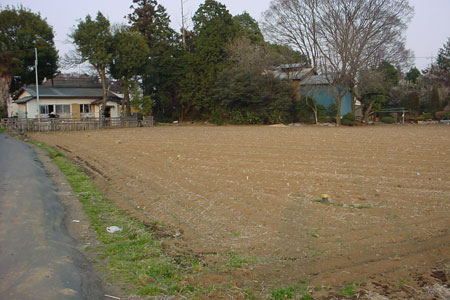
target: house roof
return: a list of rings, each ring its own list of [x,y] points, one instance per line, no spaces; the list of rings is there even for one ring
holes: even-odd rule
[[[27,102],[33,99],[35,97],[31,96],[27,96],[29,97],[26,97],[19,99],[15,101],[14,102],[18,104],[26,103]]]
[[[54,77],[42,83],[43,86],[64,87],[75,87],[96,88],[101,88],[101,83],[98,77],[92,76],[85,74],[67,74],[59,73]]]
[[[43,86],[39,86],[39,97],[43,99],[65,99],[63,98],[72,99],[76,98],[81,99],[101,99],[103,96],[103,92],[102,88],[94,88],[72,87],[61,87]],[[37,94],[35,85],[32,85],[21,88],[14,98],[15,103],[25,103],[35,98]],[[120,101],[120,98],[115,94],[110,92],[108,95],[108,101]],[[19,98],[24,92],[28,92],[31,96],[26,97],[19,99]]]

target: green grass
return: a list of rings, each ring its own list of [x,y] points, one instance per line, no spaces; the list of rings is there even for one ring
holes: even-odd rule
[[[65,175],[73,190],[81,202],[99,241],[100,245],[88,250],[93,252],[105,263],[102,268],[108,279],[122,285],[130,293],[136,293],[140,295],[172,295],[192,292],[193,288],[184,284],[186,277],[192,275],[188,272],[193,268],[182,268],[180,263],[175,262],[173,258],[168,257],[164,254],[159,241],[153,232],[143,224],[128,216],[106,198],[95,186],[81,168],[72,164],[64,155],[45,145],[34,141],[29,141],[48,152],[56,164]],[[107,233],[106,228],[113,225],[121,227],[123,231],[113,234]]]
[[[0,134],[6,131],[8,129],[5,127],[0,127]]]
[[[410,282],[413,280],[410,278],[401,278],[398,280],[397,287],[400,289],[402,289],[406,283]]]
[[[271,293],[271,295],[270,300],[278,300],[293,299],[308,300],[312,300],[313,298],[304,287],[294,287],[290,286],[290,287],[274,289]]]
[[[344,296],[348,296],[352,297],[356,295],[356,293],[353,288],[353,286],[349,285],[345,287],[343,288],[345,289],[341,289],[343,290],[337,292],[337,294]]]
[[[229,253],[224,253],[220,254],[225,258],[224,266],[225,264],[225,270],[228,270],[239,269],[249,265],[252,264],[256,263],[257,259],[254,257],[242,257],[236,253],[234,252],[227,252]]]
[[[292,287],[288,287],[286,288],[279,288],[272,291],[271,296],[271,300],[277,300],[290,299],[294,299],[295,295],[295,289]]]

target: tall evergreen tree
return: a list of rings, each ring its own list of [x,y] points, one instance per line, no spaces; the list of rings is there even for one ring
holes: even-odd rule
[[[230,41],[235,37],[237,30],[236,24],[233,20],[232,16],[223,4],[213,0],[206,0],[199,8],[193,17],[194,29],[193,45],[194,49],[192,54],[188,56],[188,69],[182,84],[183,91],[182,96],[183,107],[192,107],[196,112],[199,117],[204,116],[209,116],[210,113],[217,109],[217,104],[212,99],[211,92],[217,79],[218,74],[227,66],[227,47]]]
[[[146,39],[149,50],[149,59],[142,74],[144,95],[150,95],[154,103],[154,113],[159,120],[169,120],[176,117],[179,104],[179,85],[181,73],[180,58],[183,54],[179,37],[176,33],[170,26],[170,20],[165,8],[155,0],[133,0],[134,5],[130,6],[134,11],[128,15],[129,22],[133,30],[139,31]]]
[[[406,80],[412,83],[416,84],[418,79],[419,78],[421,74],[419,70],[415,67],[414,67],[410,69],[410,70],[406,75]]]
[[[149,48],[155,51],[164,51],[164,47],[173,44],[175,35],[174,31],[170,26],[170,19],[164,6],[160,5],[156,0],[133,0],[134,5],[129,7],[134,11],[128,15],[129,22],[134,30],[138,31],[146,38]]]
[[[438,78],[437,78],[439,82],[443,83],[445,85],[450,85],[450,37],[448,40],[439,51],[439,53],[437,59],[437,70],[435,70],[435,72]]]
[[[126,112],[127,116],[131,116],[130,95],[130,91],[133,83],[131,79],[141,73],[148,59],[149,48],[148,47],[145,39],[139,32],[131,31],[127,27],[123,27],[114,34],[112,46],[113,59],[110,68],[111,75],[115,78],[121,81],[124,97],[124,101],[126,105]]]
[[[447,42],[443,45],[443,47],[439,49],[439,53],[437,59],[437,64],[440,69],[450,73],[450,37]]]
[[[258,24],[255,19],[250,16],[247,12],[243,12],[242,14],[234,16],[233,20],[239,28],[238,35],[239,36],[248,38],[248,39],[254,43],[259,44],[263,43],[264,42],[264,38],[262,34]]]

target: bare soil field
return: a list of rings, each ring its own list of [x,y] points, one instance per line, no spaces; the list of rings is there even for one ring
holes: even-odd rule
[[[209,271],[194,280],[209,285],[231,282],[230,292],[250,288],[263,294],[278,287],[294,286],[302,282],[315,287],[315,297],[340,297],[328,287],[340,287],[357,282],[362,291],[371,291],[397,299],[435,299],[432,293],[426,294],[423,287],[435,284],[448,285],[450,266],[450,126],[440,125],[416,126],[418,125],[341,128],[317,127],[223,126],[175,126],[78,132],[34,134],[32,138],[53,146],[84,165],[97,177],[97,182],[107,194],[130,214],[160,230],[163,245],[169,255],[191,255],[200,258]],[[329,194],[330,204],[320,204],[321,194]]]

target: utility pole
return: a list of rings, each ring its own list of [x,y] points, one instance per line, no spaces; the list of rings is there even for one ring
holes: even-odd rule
[[[36,88],[37,104],[38,116],[38,120],[40,120],[40,99],[39,95],[38,78],[38,61],[37,48],[34,48],[35,52],[35,70],[36,84]]]
[[[184,10],[184,0],[181,0],[181,6],[182,22],[182,39],[183,47],[186,48],[186,42],[185,27]]]

